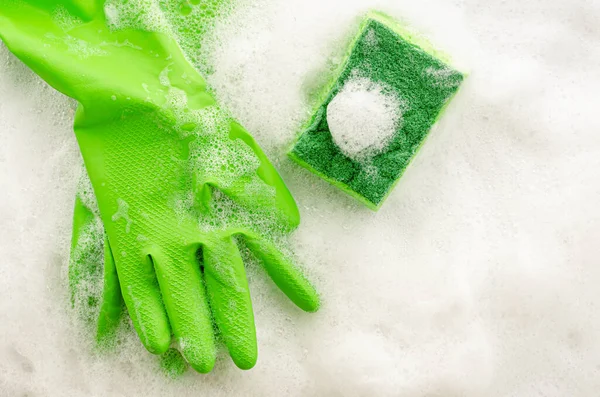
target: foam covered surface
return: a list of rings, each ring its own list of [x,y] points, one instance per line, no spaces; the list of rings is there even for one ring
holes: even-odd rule
[[[295,308],[254,265],[247,266],[260,346],[258,365],[250,371],[239,371],[223,351],[214,372],[205,376],[190,372],[175,382],[164,377],[155,356],[146,352],[132,331],[114,354],[99,355],[90,348],[94,338],[71,314],[66,276],[73,205],[81,162],[72,129],[73,113],[70,101],[50,89],[0,45],[0,358],[0,396],[146,396],[217,396],[562,397],[597,397],[600,386],[599,356],[600,214],[600,120],[597,116],[600,58],[600,3],[584,0],[399,1],[395,0],[254,0],[245,8],[234,12],[215,27],[214,37],[203,44],[203,60],[209,81],[220,100],[256,138],[281,171],[302,211],[302,222],[292,246],[305,263],[322,296],[322,311],[308,317]],[[288,160],[286,151],[314,108],[313,87],[323,86],[319,79],[344,56],[338,52],[356,31],[362,15],[373,6],[410,25],[471,68],[469,77],[380,211],[375,214],[344,193]]]
[[[329,103],[326,110],[327,122],[333,141],[345,155],[359,161],[379,153],[387,147],[395,134],[398,126],[403,122],[402,115],[404,105],[397,96],[391,93],[380,85],[366,78],[357,78],[347,81]]]

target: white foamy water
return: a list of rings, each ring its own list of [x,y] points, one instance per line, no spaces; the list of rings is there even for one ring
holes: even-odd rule
[[[365,78],[353,78],[347,82],[327,106],[327,122],[334,142],[344,154],[351,158],[359,160],[381,152],[387,145],[396,132],[402,120],[403,103],[394,95],[385,91],[383,87]]]
[[[73,201],[81,162],[71,128],[73,103],[50,89],[0,46],[0,357],[0,396],[236,396],[248,396],[565,397],[596,397],[600,386],[600,289],[600,209],[600,119],[596,116],[600,90],[599,3],[583,0],[402,1],[394,0],[260,0],[217,26],[212,41],[203,46],[203,64],[219,100],[254,135],[281,172],[299,204],[303,223],[294,237],[294,247],[322,295],[322,309],[314,315],[301,312],[283,296],[260,269],[248,269],[259,343],[259,362],[250,372],[238,371],[224,351],[213,373],[204,376],[189,371],[181,380],[167,380],[161,373],[156,359],[144,350],[135,334],[111,355],[98,355],[90,348],[91,337],[69,311],[66,272]],[[405,20],[472,72],[381,211],[375,214],[325,182],[289,161],[284,153],[312,111],[311,96],[341,59],[345,42],[359,25],[356,17],[373,7]]]

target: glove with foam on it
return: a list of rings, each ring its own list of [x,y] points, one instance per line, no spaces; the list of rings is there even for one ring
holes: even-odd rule
[[[294,303],[305,311],[315,311],[319,304],[317,293],[300,272],[277,248],[281,239],[299,224],[299,215],[295,202],[280,177],[251,136],[222,110],[207,91],[205,81],[187,61],[174,40],[164,34],[135,30],[112,31],[107,27],[102,0],[21,1],[5,0],[0,5],[0,36],[9,49],[52,86],[79,101],[74,129],[94,191],[107,237],[107,250],[114,262],[122,296],[137,333],[145,347],[152,353],[161,354],[167,351],[173,339],[187,361],[199,372],[209,372],[214,365],[216,352],[213,330],[213,318],[233,359],[240,368],[250,368],[256,363],[257,351],[253,316],[244,266],[235,241],[241,238],[262,263],[273,280]],[[56,22],[57,9],[72,19],[70,24]]]

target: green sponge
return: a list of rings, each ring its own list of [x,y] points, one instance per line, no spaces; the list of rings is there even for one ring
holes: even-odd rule
[[[360,200],[373,210],[378,209],[399,179],[448,103],[455,94],[464,78],[463,74],[450,66],[445,56],[433,50],[431,46],[421,41],[390,18],[380,13],[370,13],[361,24],[359,32],[352,43],[344,61],[316,100],[320,105],[290,151],[289,156],[301,165]],[[359,157],[350,155],[335,143],[328,121],[328,106],[347,84],[351,85],[357,81],[362,82],[367,81],[386,95],[395,98],[399,117],[393,125],[390,136],[377,148],[365,151],[366,155]]]

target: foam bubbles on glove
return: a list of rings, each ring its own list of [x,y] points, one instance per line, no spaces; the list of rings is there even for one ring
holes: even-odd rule
[[[249,146],[239,139],[230,139],[229,134],[232,121],[222,109],[215,105],[196,111],[187,111],[193,114],[189,119],[194,121],[183,122],[183,127],[194,128],[189,132],[197,138],[189,143],[191,167],[190,171],[197,176],[197,183],[210,182],[217,182],[220,188],[227,189],[241,178],[254,176],[261,162]]]
[[[117,203],[118,207],[117,212],[112,215],[111,219],[114,223],[122,219],[126,222],[126,233],[130,232],[132,221],[129,215],[129,205],[124,199],[118,198]]]
[[[216,17],[226,15],[231,9],[231,0],[200,0],[184,1],[156,0],[107,0],[104,7],[108,25],[112,30],[139,29],[147,31],[164,33],[175,39],[182,48],[186,56],[193,62],[198,62],[201,44],[198,38],[214,27]]]
[[[331,101],[327,108],[327,121],[333,140],[343,153],[351,158],[359,160],[376,154],[384,150],[402,124],[402,112],[405,107],[404,103],[390,90],[386,90],[383,86],[366,78],[353,78],[348,81]]]
[[[158,1],[150,0],[108,0],[105,4],[104,9],[108,26],[114,29],[125,29],[129,28],[166,33],[170,33],[169,23],[161,9]]]
[[[84,23],[81,19],[74,16],[62,5],[58,5],[53,14],[54,20],[59,27],[65,32],[74,28]]]
[[[98,215],[93,215],[93,221],[83,224],[79,232],[77,243],[72,249],[69,268],[70,292],[74,311],[87,327],[92,326],[90,331],[95,331],[92,325],[97,320],[100,309],[100,302],[102,294],[103,282],[102,276],[104,265],[103,241],[104,231],[102,223]]]
[[[89,211],[89,216],[79,226],[76,243],[72,247],[69,260],[69,287],[72,305],[78,319],[81,323],[76,326],[83,325],[88,333],[96,333],[95,328],[99,313],[103,287],[104,251],[104,228],[91,182],[84,168],[78,182],[77,198],[83,206],[79,211]]]
[[[188,141],[188,159],[180,161],[182,168],[189,176],[189,183],[186,190],[175,192],[171,204],[182,220],[192,214],[198,221],[199,230],[205,233],[243,228],[269,239],[276,239],[285,228],[278,224],[286,217],[278,213],[276,202],[276,189],[261,179],[257,173],[262,162],[252,148],[240,138],[233,138],[229,135],[235,127],[235,122],[226,110],[215,104],[196,109],[190,107],[186,92],[171,85],[169,77],[170,70],[168,67],[160,73],[159,80],[166,91],[166,102],[163,106],[163,119],[159,123],[169,132],[173,132],[173,123],[179,139]]]
[[[77,193],[77,197],[88,210],[94,214],[99,216],[99,211],[97,199],[94,192],[93,187],[90,180],[86,170],[83,169],[80,177],[78,182]]]

